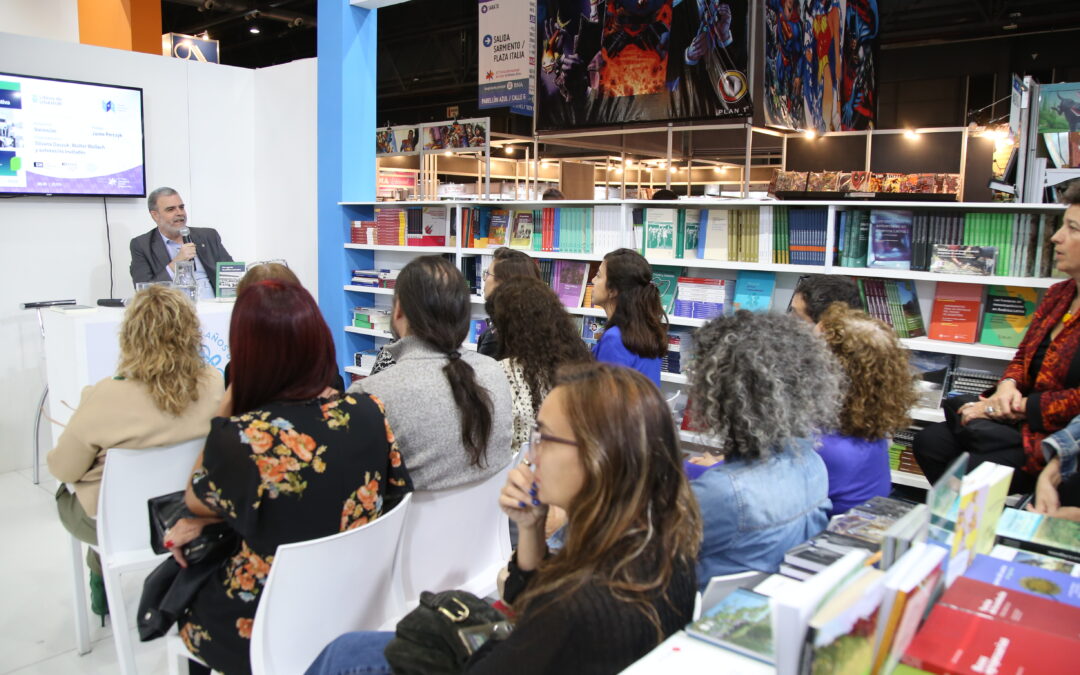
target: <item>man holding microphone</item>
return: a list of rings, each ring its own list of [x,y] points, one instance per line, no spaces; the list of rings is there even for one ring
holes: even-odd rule
[[[147,200],[148,209],[157,226],[147,233],[133,238],[130,243],[131,262],[130,271],[133,283],[168,281],[173,280],[177,263],[194,259],[195,277],[201,299],[213,298],[215,294],[217,262],[231,262],[232,258],[222,244],[219,234],[213,228],[188,228],[185,206],[177,191],[168,187],[160,187],[151,192]]]

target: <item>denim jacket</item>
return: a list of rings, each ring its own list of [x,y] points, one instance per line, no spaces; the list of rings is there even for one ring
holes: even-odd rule
[[[1056,454],[1060,459],[1061,463],[1060,472],[1064,479],[1077,471],[1078,458],[1080,458],[1080,414],[1071,420],[1064,428],[1044,438],[1042,448],[1045,459],[1048,463]]]
[[[757,461],[729,460],[715,466],[690,483],[699,502],[704,526],[704,535],[698,561],[698,581],[703,588],[712,577],[750,570],[776,572],[787,550],[817,535],[826,527],[831,503],[828,497],[828,477],[826,467],[809,438],[794,441],[767,459]]]

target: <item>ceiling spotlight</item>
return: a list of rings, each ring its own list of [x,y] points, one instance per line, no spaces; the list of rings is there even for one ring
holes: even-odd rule
[[[249,28],[249,32],[252,34],[258,35],[260,32],[259,26],[253,25]]]
[[[919,138],[918,132],[909,129],[904,131],[903,135],[905,139],[911,140],[915,140]]]
[[[513,155],[516,149],[512,146],[508,145],[505,148],[505,154],[508,155]]]
[[[634,165],[633,164],[632,160],[628,159],[624,163],[626,168],[630,168]]]
[[[454,153],[450,150],[445,150],[443,154],[446,156],[452,156],[453,154]]]
[[[817,136],[816,132],[812,130],[809,130],[804,133],[804,137],[808,140],[814,140]]]
[[[623,168],[619,167],[618,166],[615,170],[616,175],[622,175],[624,171]]]
[[[723,173],[726,169],[726,167],[722,166],[715,166],[713,169],[715,173]]]

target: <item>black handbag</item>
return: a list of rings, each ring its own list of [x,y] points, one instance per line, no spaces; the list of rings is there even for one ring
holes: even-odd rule
[[[396,675],[448,675],[461,673],[473,650],[462,630],[481,626],[505,624],[506,617],[483,600],[465,591],[452,590],[438,593],[422,592],[419,606],[398,622],[395,634],[384,650],[384,655]]]
[[[184,491],[178,491],[149,499],[148,506],[151,534],[150,541],[152,550],[157,554],[170,553],[164,545],[165,534],[180,518],[195,517],[184,503]],[[181,548],[181,553],[190,566],[211,558],[220,559],[220,553],[224,550],[232,551],[238,541],[235,532],[225,522],[206,525],[199,536]]]
[[[948,397],[942,401],[946,423],[961,447],[974,457],[980,455],[993,453],[1014,448],[1022,448],[1023,441],[1019,423],[1013,422],[1001,422],[984,419],[976,419],[965,425],[961,424],[960,408],[968,403],[980,401],[979,396],[972,394],[961,394]]]
[[[144,642],[164,636],[190,604],[201,587],[219,567],[207,562],[182,569],[174,558],[170,557],[164,561],[148,575],[144,582],[137,615],[137,625],[140,640]]]

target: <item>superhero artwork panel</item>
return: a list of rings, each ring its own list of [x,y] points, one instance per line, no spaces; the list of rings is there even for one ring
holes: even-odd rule
[[[487,118],[468,119],[456,120],[450,122],[422,125],[423,141],[423,150],[483,149],[488,145]]]
[[[747,68],[748,0],[537,0],[537,129],[552,130],[655,121],[747,118],[753,114]]]
[[[766,0],[764,4],[765,57],[764,80],[764,112],[767,125],[819,132],[872,129],[875,123],[876,89],[875,57],[878,41],[879,17],[877,0]]]

